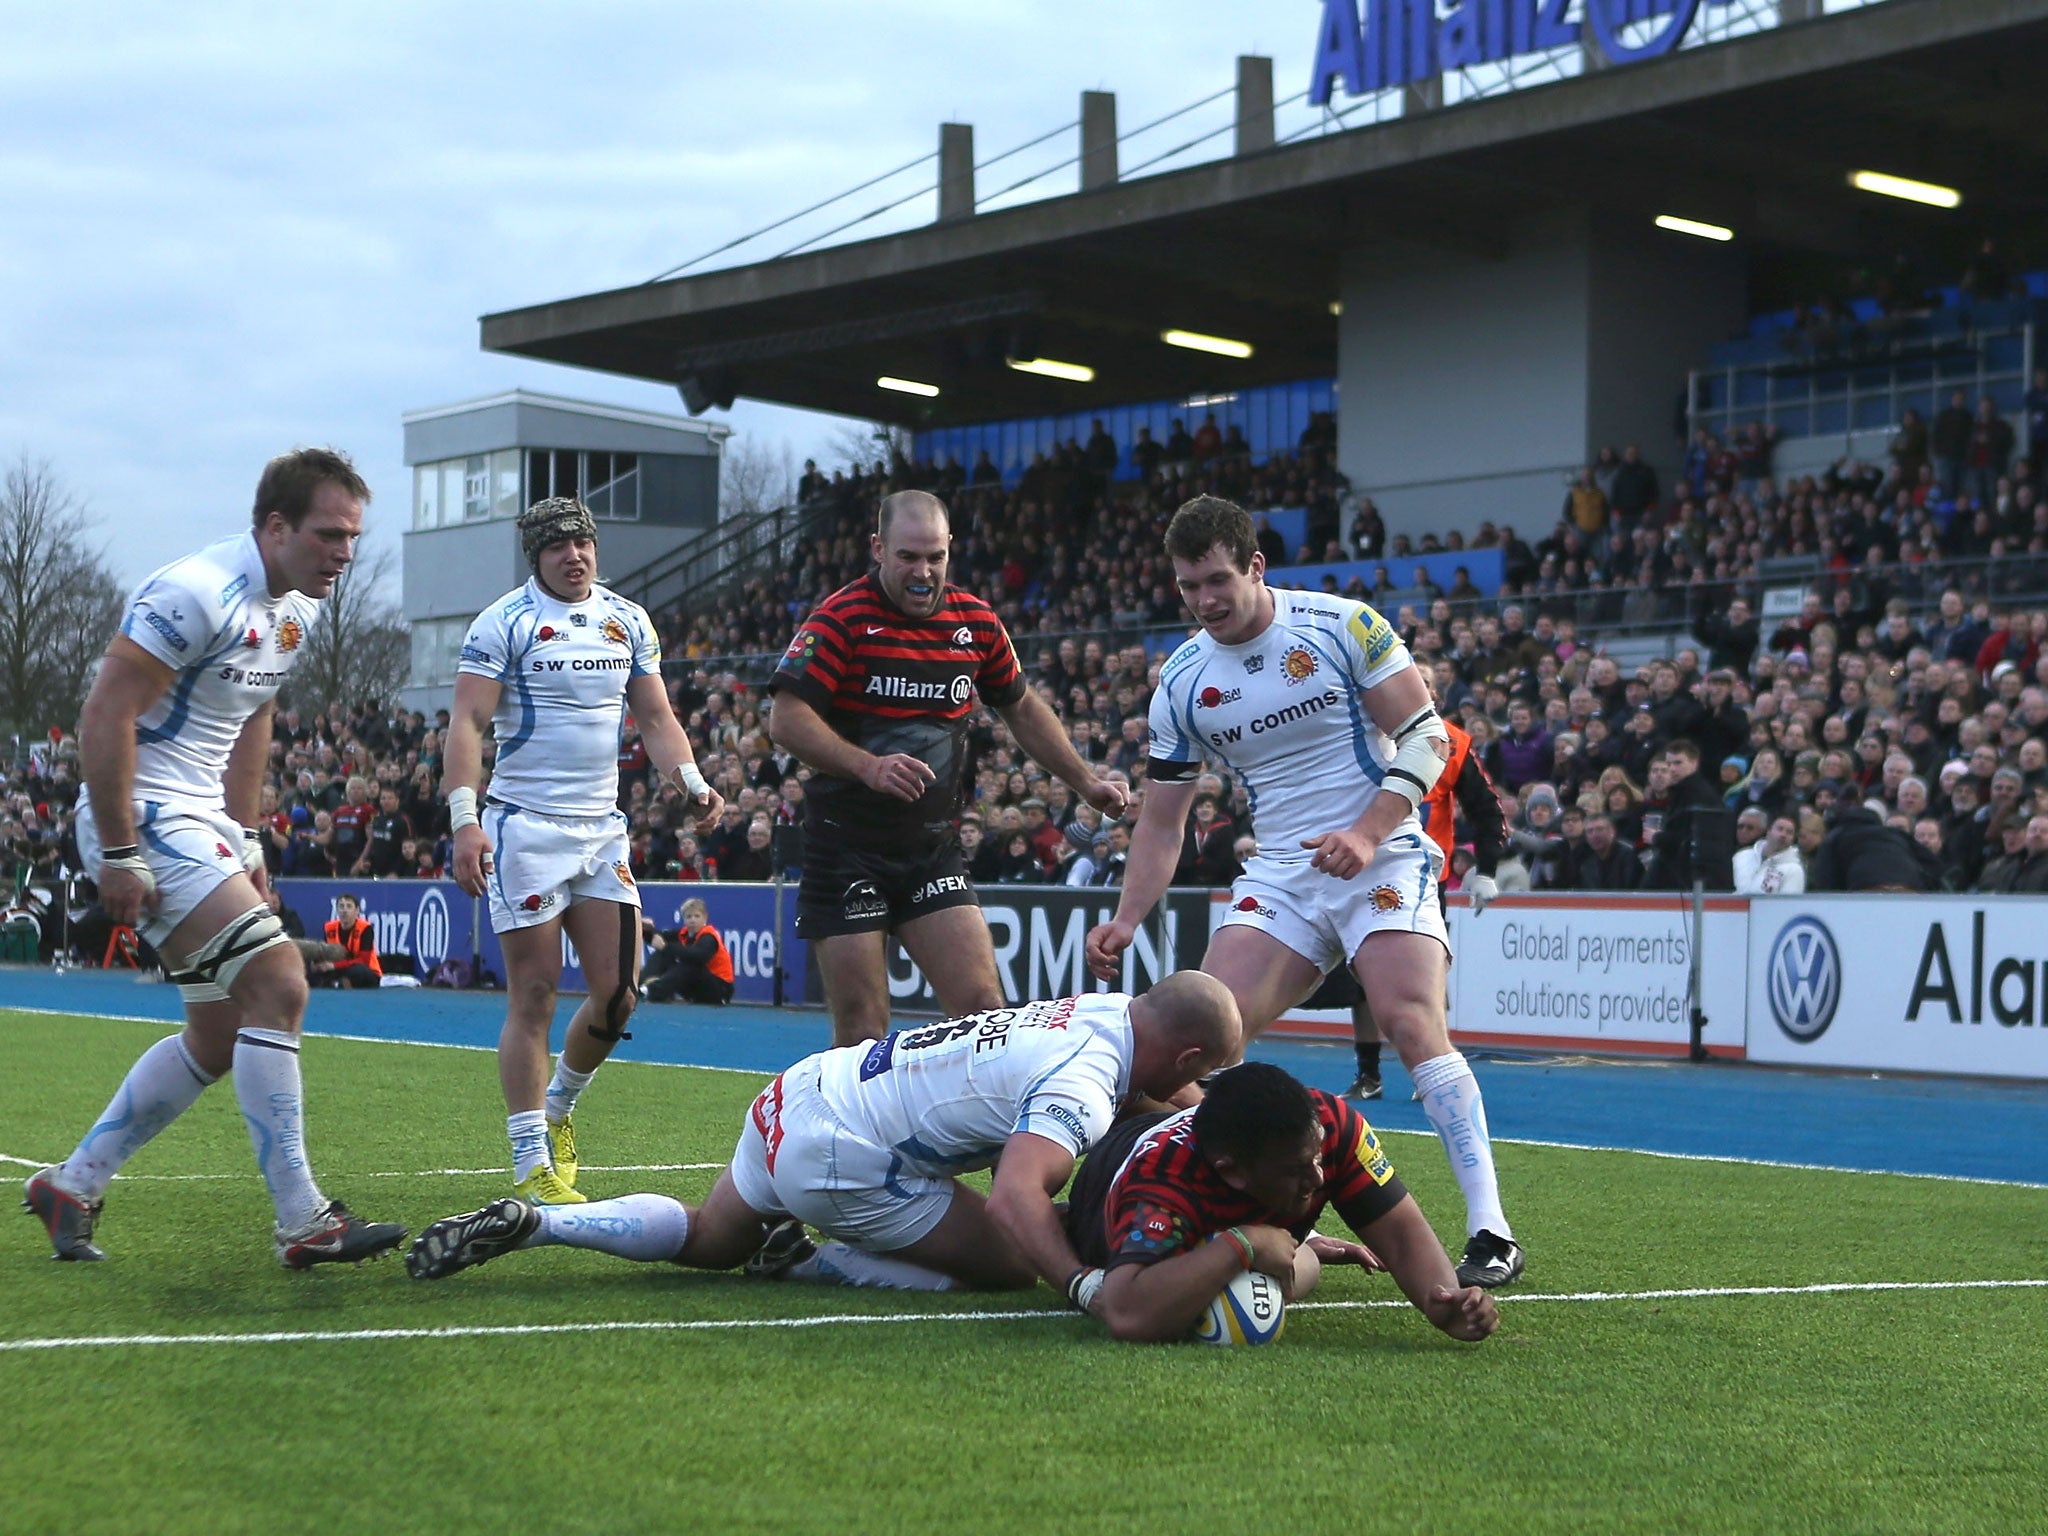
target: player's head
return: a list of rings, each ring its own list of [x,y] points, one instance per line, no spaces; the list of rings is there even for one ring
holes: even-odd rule
[[[1264,617],[1264,560],[1258,549],[1251,517],[1241,508],[1224,499],[1207,495],[1191,498],[1178,509],[1168,526],[1165,542],[1181,597],[1197,621],[1220,643],[1234,644],[1250,638]]]
[[[572,602],[586,599],[597,572],[595,520],[588,507],[573,497],[551,497],[532,504],[516,519],[524,553],[534,574],[548,590]]]
[[[884,498],[879,505],[876,530],[870,545],[879,567],[878,578],[890,600],[904,612],[918,618],[934,614],[943,601],[951,543],[950,520],[946,505],[937,497],[922,491],[901,491]]]
[[[1191,1122],[1197,1148],[1226,1182],[1284,1219],[1305,1216],[1323,1183],[1321,1123],[1309,1089],[1280,1068],[1267,1063],[1248,1062],[1216,1076]]]
[[[270,460],[259,480],[251,519],[274,597],[292,589],[314,597],[326,597],[354,557],[356,542],[362,531],[363,506],[372,498],[368,487],[347,457],[335,450],[299,448]]]
[[[1132,1089],[1163,1100],[1237,1055],[1243,1030],[1237,1005],[1231,992],[1217,979],[1199,971],[1185,970],[1172,974],[1133,1001],[1130,1014],[1133,1027]]]

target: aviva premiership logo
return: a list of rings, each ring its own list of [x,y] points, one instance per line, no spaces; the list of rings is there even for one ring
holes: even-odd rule
[[[1788,1037],[1803,1044],[1817,1040],[1830,1026],[1841,996],[1842,970],[1838,948],[1828,928],[1816,918],[1802,916],[1785,925],[1768,955],[1765,980],[1769,1006],[1775,1022]]]

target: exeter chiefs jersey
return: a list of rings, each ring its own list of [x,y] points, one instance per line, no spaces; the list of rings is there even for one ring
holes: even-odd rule
[[[1367,605],[1332,595],[1274,590],[1275,619],[1262,633],[1239,645],[1221,645],[1205,632],[1182,645],[1164,665],[1150,708],[1151,778],[1163,782],[1186,781],[1198,772],[1204,755],[1218,760],[1246,784],[1261,857],[1284,863],[1309,861],[1314,853],[1300,846],[1303,840],[1352,825],[1377,793],[1396,749],[1366,713],[1359,691],[1378,685],[1412,664],[1408,650],[1384,619]],[[1420,834],[1412,811],[1399,830]]]
[[[625,687],[632,677],[660,674],[660,647],[645,609],[597,584],[582,603],[566,603],[532,579],[480,613],[463,642],[457,670],[499,681],[504,686],[493,721],[499,746],[489,789],[490,798],[522,809],[570,819],[595,819],[612,813],[618,796],[617,758],[625,712]]]
[[[872,572],[828,597],[805,619],[769,684],[803,699],[842,737],[874,755],[906,754],[924,761],[933,771],[934,781],[914,804],[874,792],[856,781],[820,774],[807,785],[807,825],[812,832],[871,846],[927,843],[950,834],[964,774],[966,728],[977,696],[1000,710],[1023,696],[1024,685],[1009,636],[992,609],[973,594],[948,586],[934,615],[915,619],[896,607]]]
[[[275,696],[319,611],[319,600],[294,590],[273,598],[254,533],[242,533],[161,568],[144,580],[131,599],[120,633],[178,674],[164,696],[136,721],[135,799],[217,812],[225,808],[223,777],[231,750],[249,719]]]
[[[912,1172],[941,1177],[991,1166],[1012,1133],[1027,1132],[1055,1141],[1078,1157],[1107,1130],[1128,1088],[1133,1046],[1128,994],[1100,993],[1020,1005],[899,1031],[871,1044],[824,1052],[819,1092],[835,1116],[857,1136],[895,1152]]]
[[[1192,1109],[1121,1122],[1091,1155],[1072,1185],[1068,1226],[1079,1257],[1086,1264],[1109,1267],[1156,1262],[1191,1247],[1232,1226],[1246,1223],[1279,1225],[1301,1240],[1313,1230],[1325,1208],[1332,1205],[1354,1232],[1360,1232],[1406,1198],[1406,1191],[1365,1119],[1344,1100],[1321,1090],[1311,1090],[1321,1130],[1324,1182],[1304,1216],[1279,1215],[1229,1184],[1195,1145]]]

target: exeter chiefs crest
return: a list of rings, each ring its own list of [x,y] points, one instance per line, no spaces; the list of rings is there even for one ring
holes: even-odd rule
[[[606,641],[623,646],[630,646],[630,638],[623,624],[617,618],[607,618],[600,626],[600,634]]]
[[[1289,686],[1297,685],[1311,677],[1319,668],[1314,654],[1304,647],[1297,646],[1287,651],[1282,659],[1282,666]]]
[[[302,627],[295,618],[287,617],[279,626],[276,633],[279,648],[282,652],[289,653],[295,651],[303,641],[304,635]]]

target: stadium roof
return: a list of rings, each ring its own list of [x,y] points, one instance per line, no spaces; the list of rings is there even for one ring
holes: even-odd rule
[[[1344,251],[1386,236],[1482,252],[1501,250],[1501,230],[1535,212],[1578,205],[1619,226],[1672,212],[1729,226],[1752,256],[1756,298],[1765,305],[1839,290],[1845,268],[1907,252],[1929,274],[1952,280],[1986,232],[2023,245],[2048,229],[2048,0],[1893,0],[1880,5],[1257,153],[806,254],[489,315],[481,321],[483,348],[664,382],[722,367],[744,397],[923,427],[1052,413],[1335,373],[1340,262]],[[1867,167],[1961,188],[1965,202],[1953,213],[1872,196],[1849,188],[1847,173]],[[1002,339],[1030,354],[1093,365],[1089,384],[1023,375],[1002,366]],[[1250,360],[1223,359],[1161,344],[1167,327],[1250,341]],[[881,374],[934,382],[944,393],[930,400],[878,390]]]

